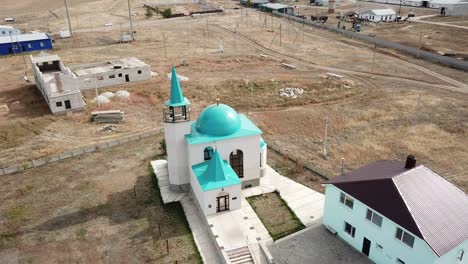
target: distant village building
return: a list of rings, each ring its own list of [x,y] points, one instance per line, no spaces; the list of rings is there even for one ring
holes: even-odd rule
[[[261,136],[262,132],[255,124],[244,115],[237,113],[233,108],[218,102],[207,107],[198,115],[197,121],[191,121],[190,112],[190,103],[183,93],[174,67],[172,73],[170,99],[165,103],[164,116],[164,129],[167,148],[167,155],[169,183],[169,189],[177,191],[193,191],[197,203],[203,214],[208,215],[233,210],[240,209],[242,197],[241,189],[260,185],[260,177],[265,175],[267,147]]]
[[[15,54],[23,52],[28,52],[35,51],[53,49],[52,43],[52,39],[48,34],[44,33],[35,33],[33,34],[24,34],[12,36],[6,36],[0,37],[0,55],[4,55]]]
[[[134,82],[147,80],[151,78],[151,69],[149,65],[133,57],[126,58],[97,63],[77,65],[69,67],[80,82],[80,89],[85,90],[111,86]]]
[[[468,1],[464,0],[400,0],[360,0],[362,1],[380,3],[398,5],[408,6],[421,7],[438,9],[445,6],[445,5],[452,4],[465,3]]]
[[[291,6],[286,5],[277,3],[268,3],[264,4],[260,4],[259,7],[261,11],[267,12],[271,12],[275,11],[280,13],[289,14],[294,14],[294,8]]]
[[[249,6],[250,3],[250,7],[257,8],[261,7],[260,6],[260,5],[265,4],[271,2],[268,0],[240,0],[241,5],[245,6]]]
[[[370,258],[375,263],[420,264],[468,264],[468,195],[423,165],[416,166],[416,159],[410,155],[405,164],[395,161],[379,161],[350,172],[346,175],[334,178],[325,183],[326,192],[323,223],[331,232],[335,233],[347,243]]]
[[[11,35],[12,36],[20,35],[21,33],[21,31],[20,30],[13,27],[14,26],[4,25],[0,25],[0,37],[9,36]]]
[[[374,10],[369,10],[361,13],[360,15],[359,13],[359,18],[365,19],[374,22],[386,22],[395,21],[397,17],[397,15],[395,11],[391,9],[372,9]]]
[[[464,2],[449,3],[441,4],[440,11],[440,15],[449,16],[468,16],[468,0]]]
[[[133,57],[110,61],[103,63],[99,63],[83,65],[77,65],[69,68],[64,66],[59,56],[42,53],[36,57],[30,56],[34,76],[37,87],[41,92],[50,109],[53,114],[59,114],[72,111],[84,110],[84,103],[82,97],[81,90],[95,89],[132,82],[147,80],[151,78],[151,70],[149,66],[143,62]]]
[[[329,5],[329,0],[310,0],[310,5],[327,6]],[[336,0],[335,3],[336,6],[339,6],[340,2],[340,0]]]
[[[79,81],[67,67],[65,67],[61,61],[59,56],[44,53],[36,57],[30,56],[32,70],[37,87],[42,94],[52,113],[55,114],[59,114],[74,111],[79,111],[84,109],[84,104],[79,85]]]

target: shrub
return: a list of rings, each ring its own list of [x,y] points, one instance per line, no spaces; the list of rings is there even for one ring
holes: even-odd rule
[[[170,18],[172,14],[172,10],[169,8],[166,9],[161,12],[161,13],[164,18]]]

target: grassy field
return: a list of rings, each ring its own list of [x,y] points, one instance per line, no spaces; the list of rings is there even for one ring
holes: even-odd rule
[[[80,158],[59,162],[37,169],[32,169],[20,174],[0,177],[0,263],[9,263],[13,261],[20,263],[183,263],[201,263],[201,259],[181,205],[177,203],[166,205],[162,205],[156,178],[148,174],[148,163],[158,151],[161,137],[151,137],[140,141],[87,155]],[[169,255],[167,251],[167,243],[169,247]]]
[[[255,196],[247,198],[248,201],[268,231],[271,237],[275,240],[277,240],[290,234],[297,232],[305,227],[296,216],[294,213],[287,205],[277,192],[265,194],[259,196]]]

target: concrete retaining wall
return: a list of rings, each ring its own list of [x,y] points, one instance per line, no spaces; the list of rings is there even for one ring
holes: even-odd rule
[[[356,32],[340,29],[335,26],[318,23],[314,21],[276,12],[272,13],[277,16],[286,18],[290,20],[327,30],[344,35],[344,36],[360,40],[374,44],[381,47],[390,48],[418,57],[433,61],[435,62],[466,71],[468,71],[468,63],[454,58],[444,56],[434,53],[423,50],[417,48],[396,43],[379,38],[366,35]]]
[[[87,153],[91,153],[100,150],[109,148],[114,146],[118,146],[130,142],[139,140],[148,137],[164,133],[162,128],[157,128],[159,129],[155,129],[143,132],[136,133],[129,136],[128,135],[121,138],[86,146],[79,148],[67,151],[54,155],[42,158],[31,160],[24,160],[16,164],[13,164],[0,169],[0,176],[22,172],[23,171],[32,168],[40,167],[50,163],[67,159],[81,156]]]

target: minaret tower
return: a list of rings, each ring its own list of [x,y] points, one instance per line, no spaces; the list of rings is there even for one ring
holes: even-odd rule
[[[170,189],[176,191],[189,190],[190,182],[188,167],[187,152],[187,144],[185,140],[185,135],[190,133],[190,103],[186,97],[184,97],[177,75],[175,67],[172,67],[171,87],[170,94],[170,100],[165,102],[164,115],[164,127],[166,144]]]

